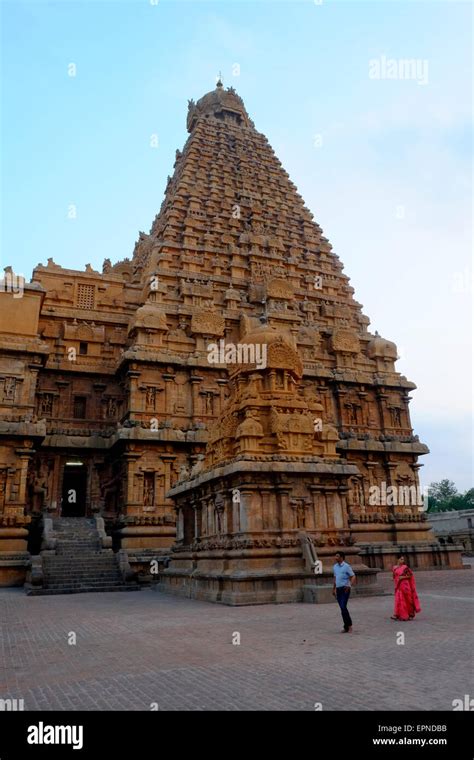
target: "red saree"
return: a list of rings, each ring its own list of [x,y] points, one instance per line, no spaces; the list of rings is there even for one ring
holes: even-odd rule
[[[407,620],[415,617],[415,613],[421,612],[421,609],[418,597],[413,573],[406,564],[393,567],[393,575],[395,590],[394,616],[400,620]]]

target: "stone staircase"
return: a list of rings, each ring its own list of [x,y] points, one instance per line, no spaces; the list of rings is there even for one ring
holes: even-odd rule
[[[41,552],[42,575],[43,581],[41,586],[31,584],[27,589],[27,595],[42,595],[65,594],[88,592],[140,590],[136,583],[126,583],[123,578],[117,557],[111,549],[103,549],[101,538],[94,519],[72,517],[54,520],[53,529],[54,551],[49,550]]]

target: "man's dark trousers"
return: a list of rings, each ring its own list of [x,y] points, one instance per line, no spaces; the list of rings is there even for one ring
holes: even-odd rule
[[[347,590],[343,587],[337,587],[336,590],[336,596],[340,607],[343,620],[344,624],[344,630],[348,631],[352,625],[352,621],[347,607],[351,591],[350,589]]]

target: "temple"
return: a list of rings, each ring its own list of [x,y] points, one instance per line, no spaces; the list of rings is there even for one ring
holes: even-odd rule
[[[150,581],[150,562],[159,558],[161,589],[234,604],[316,599],[337,547],[345,547],[371,584],[376,570],[390,567],[401,549],[416,567],[461,566],[459,547],[437,543],[419,499],[406,498],[418,489],[419,456],[429,451],[412,431],[409,412],[410,393],[416,386],[395,370],[396,345],[372,332],[340,262],[263,134],[257,131],[237,93],[219,82],[214,90],[188,106],[188,139],[182,152],[178,150],[163,202],[148,234],[140,233],[132,257],[114,264],[106,257],[101,273],[87,264],[84,271],[65,269],[51,259],[34,269],[31,281],[15,291],[12,268],[7,268],[0,292],[0,585],[28,585],[39,590],[72,590],[75,580],[55,582],[54,575],[67,570],[62,558],[72,546],[79,569],[82,545],[90,567],[76,590],[91,588],[92,554],[115,564],[123,584]],[[315,556],[323,566],[319,578],[313,571]]]

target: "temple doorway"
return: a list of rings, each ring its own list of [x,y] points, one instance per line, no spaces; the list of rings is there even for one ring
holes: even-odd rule
[[[82,517],[86,515],[87,474],[87,468],[82,464],[75,465],[65,465],[63,476],[62,499],[61,516],[66,517]]]

